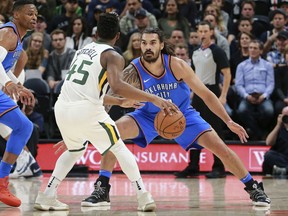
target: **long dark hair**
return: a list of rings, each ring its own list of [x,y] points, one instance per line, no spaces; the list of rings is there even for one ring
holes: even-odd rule
[[[161,53],[170,55],[175,56],[174,50],[174,46],[169,42],[166,40],[164,32],[158,28],[154,28],[151,27],[147,28],[142,32],[141,38],[143,34],[157,34],[159,39],[162,44],[163,41],[164,45],[164,46],[162,50],[161,49]]]

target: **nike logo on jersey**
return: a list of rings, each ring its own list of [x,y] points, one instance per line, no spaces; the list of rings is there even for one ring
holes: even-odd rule
[[[144,80],[144,83],[148,82],[151,78]]]

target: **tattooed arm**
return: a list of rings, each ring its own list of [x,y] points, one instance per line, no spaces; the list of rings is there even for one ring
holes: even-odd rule
[[[122,80],[128,83],[136,88],[141,89],[141,85],[140,80],[138,74],[136,70],[132,64],[130,64],[122,71],[121,78]],[[139,103],[136,101],[129,100],[131,101],[131,106],[129,106],[124,101],[122,105],[120,104],[116,104],[112,101],[119,102],[119,96],[113,93],[111,89],[112,88],[110,88],[107,94],[107,98],[105,95],[104,100],[104,104],[106,112],[110,112],[109,111],[113,105],[119,105],[121,106],[123,105],[127,107],[127,106],[130,107],[139,108]],[[113,96],[114,98],[114,99],[112,98]]]

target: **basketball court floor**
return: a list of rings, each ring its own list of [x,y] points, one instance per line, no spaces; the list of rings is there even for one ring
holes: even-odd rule
[[[31,179],[18,179],[10,180],[10,188],[22,201],[21,207],[17,208],[8,207],[1,203],[0,206],[0,216],[54,216],[81,215],[108,216],[112,215],[131,216],[184,216],[188,215],[199,216],[236,216],[240,215],[249,216],[279,215],[284,216],[288,215],[288,179],[282,179],[264,178],[261,176],[254,176],[255,179],[264,182],[265,190],[272,200],[271,208],[254,208],[252,205],[247,193],[243,190],[243,185],[235,177],[231,176],[221,179],[206,179],[204,175],[197,178],[181,179],[177,179],[171,174],[142,174],[146,187],[152,194],[157,204],[157,208],[156,212],[149,212],[145,213],[137,211],[137,203],[135,194],[129,181],[124,174],[114,174],[111,180],[111,189],[110,193],[111,205],[110,209],[106,208],[81,207],[80,203],[82,199],[87,197],[93,190],[93,184],[97,175],[92,173],[88,178],[67,178],[60,186],[58,190],[58,199],[70,205],[70,211],[54,212],[56,211],[45,212],[34,210],[33,205],[39,190],[43,191],[49,179],[50,174],[45,174],[44,177]]]

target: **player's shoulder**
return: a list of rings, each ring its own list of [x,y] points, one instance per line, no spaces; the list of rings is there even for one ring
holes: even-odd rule
[[[2,46],[9,50],[15,49],[15,43],[17,42],[18,38],[18,37],[14,31],[13,28],[7,27],[8,28],[4,28],[0,29],[0,46]]]

